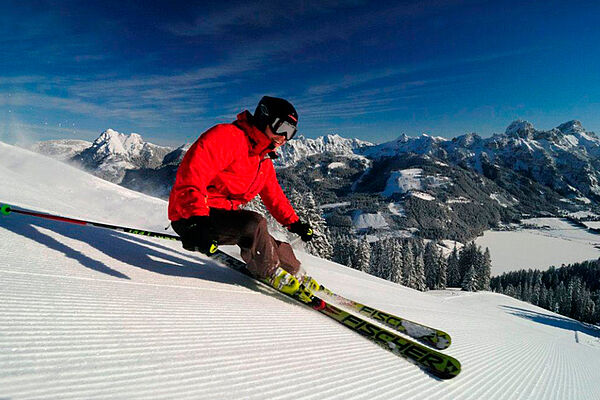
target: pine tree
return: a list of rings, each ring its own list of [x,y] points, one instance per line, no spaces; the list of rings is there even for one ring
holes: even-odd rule
[[[556,307],[554,311],[559,313],[563,315],[568,315],[571,310],[571,297],[567,290],[566,285],[561,281],[556,291]]]
[[[447,287],[460,287],[462,282],[460,278],[459,263],[459,259],[458,250],[455,244],[454,248],[447,261]]]
[[[504,289],[504,294],[511,297],[516,298],[516,291],[515,287],[511,284],[508,284],[505,290]]]
[[[439,289],[446,289],[447,281],[447,261],[443,254],[442,250],[438,251],[438,263],[439,269],[437,277],[436,288]]]
[[[484,253],[481,258],[480,273],[478,279],[478,290],[490,290],[491,272],[492,264],[491,259],[491,255],[488,247]]]
[[[402,254],[403,276],[402,281],[403,285],[409,287],[413,288],[415,281],[414,264],[414,260],[412,248],[408,240],[403,243]]]
[[[600,291],[597,291],[595,295],[595,299],[594,311],[593,322],[596,323],[600,322]]]
[[[349,256],[345,264],[345,265],[349,267],[349,268],[356,269],[353,262],[352,257]]]
[[[401,284],[403,281],[403,261],[402,246],[399,240],[395,239],[391,239],[387,241],[387,252],[389,259],[390,267],[389,269],[390,273],[389,280],[396,283]]]
[[[541,305],[542,289],[543,286],[541,274],[540,273],[536,273],[534,279],[534,285],[532,291],[531,299],[531,303],[535,305]]]
[[[360,241],[357,248],[357,253],[355,269],[368,273],[370,268],[371,247],[365,235]]]
[[[425,247],[423,257],[424,265],[425,283],[427,288],[432,289],[437,289],[437,285],[439,272],[439,257],[437,251],[437,245],[431,240]]]
[[[344,264],[346,260],[345,259],[346,257],[345,250],[344,236],[337,232],[332,235],[333,252],[332,257],[332,261],[342,264]]]
[[[579,320],[583,320],[585,312],[589,298],[589,292],[583,283],[580,277],[576,276],[570,280],[569,289],[572,294],[572,307],[570,316],[574,318]]]
[[[477,281],[476,276],[475,269],[472,265],[466,272],[461,286],[462,290],[472,292],[472,291],[476,291],[477,287]]]
[[[385,245],[384,241],[380,240],[373,243],[373,249],[371,254],[370,263],[370,274],[387,280],[387,258]]]
[[[349,266],[348,262],[349,258],[351,260],[355,255],[355,251],[356,245],[355,240],[352,236],[345,234],[338,234],[334,236],[334,244],[335,242],[333,257],[333,261]]]
[[[300,219],[308,223],[312,228],[315,234],[312,240],[305,244],[306,251],[314,255],[326,259],[332,259],[333,253],[333,247],[330,241],[331,236],[325,219],[322,217],[321,212],[316,203],[312,192],[307,192],[300,194],[297,190],[292,190],[290,197],[290,201],[294,206],[296,212]]]
[[[419,250],[418,244],[415,248],[414,267],[414,284],[413,288],[424,292],[427,288],[425,280],[425,270],[424,265],[423,252]]]
[[[475,257],[475,246],[473,242],[467,244],[463,247],[459,253],[459,261],[460,283],[461,285],[467,272],[471,267],[475,268],[476,262]]]
[[[550,288],[547,292],[547,301],[548,307],[546,308],[552,311],[557,312],[558,309],[557,302],[554,289]]]

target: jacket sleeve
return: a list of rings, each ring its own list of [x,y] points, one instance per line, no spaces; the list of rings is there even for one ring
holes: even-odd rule
[[[271,161],[269,160],[267,165],[265,166],[266,180],[264,185],[259,194],[267,209],[280,224],[287,226],[299,220],[298,216],[285,195],[276,177],[275,170]]]
[[[243,147],[238,135],[237,128],[230,125],[216,125],[204,133],[186,153],[178,169],[175,183],[171,192],[169,200],[169,219],[174,220],[196,216],[209,215],[207,187],[217,174],[231,164]]]

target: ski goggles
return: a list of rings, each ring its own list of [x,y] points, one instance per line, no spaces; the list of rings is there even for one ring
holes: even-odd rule
[[[291,140],[297,132],[297,128],[289,122],[280,118],[276,118],[271,127],[274,134],[281,136],[285,136],[287,140]]]

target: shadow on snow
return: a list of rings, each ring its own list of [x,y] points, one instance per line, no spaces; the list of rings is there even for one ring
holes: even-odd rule
[[[0,218],[2,227],[19,235],[26,237],[79,262],[84,267],[121,279],[131,279],[126,274],[103,263],[81,252],[42,232],[38,228],[47,229],[61,235],[87,244],[108,256],[123,263],[142,269],[164,275],[195,278],[222,283],[242,285],[252,289],[257,289],[257,284],[253,280],[231,270],[225,269],[214,262],[200,258],[191,253],[187,253],[162,245],[143,237],[100,228],[70,224],[46,220],[28,216],[14,216]],[[189,257],[198,259],[193,262]],[[179,257],[179,253],[187,258]]]
[[[600,338],[600,329],[591,326],[575,320],[566,317],[542,313],[517,307],[502,305],[501,308],[513,315],[533,321],[538,323],[571,331],[578,331],[594,337]]]

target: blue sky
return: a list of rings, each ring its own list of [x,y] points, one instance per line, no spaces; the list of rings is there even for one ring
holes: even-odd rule
[[[102,130],[110,127],[124,133],[136,132],[154,143],[176,145],[194,140],[198,135],[216,123],[232,121],[240,110],[253,109],[263,94],[288,98],[299,111],[301,133],[310,138],[330,133],[377,142],[389,141],[404,133],[414,137],[422,133],[450,137],[474,131],[484,136],[503,132],[511,121],[520,118],[531,122],[539,129],[549,129],[574,118],[580,120],[586,129],[600,133],[600,53],[599,2],[555,1],[429,1],[411,2],[343,0],[265,1],[23,1],[2,1],[0,11],[0,140],[12,142],[61,138],[95,139]]]

